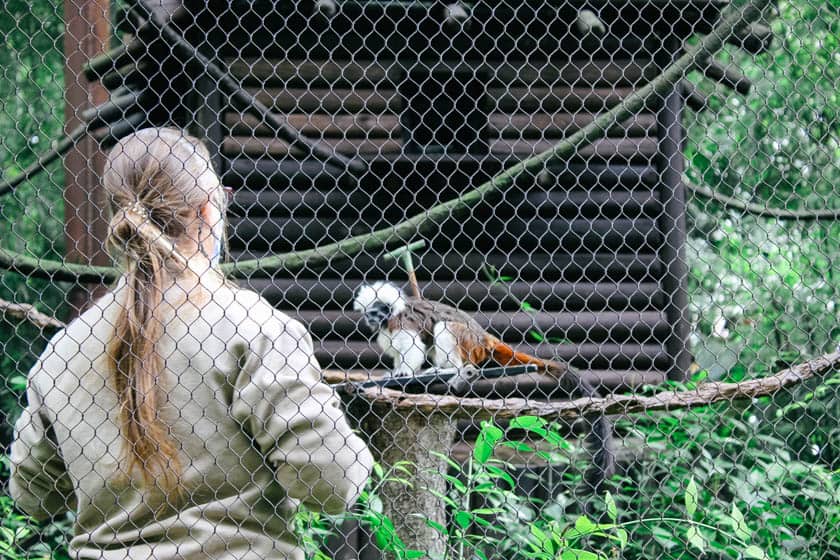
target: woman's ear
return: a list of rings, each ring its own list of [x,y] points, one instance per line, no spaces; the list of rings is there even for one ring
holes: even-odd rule
[[[219,263],[221,256],[224,233],[224,219],[217,204],[211,199],[206,202],[199,210],[200,217],[203,222],[209,226],[210,237],[202,239],[202,244],[210,258],[211,262],[214,266]]]

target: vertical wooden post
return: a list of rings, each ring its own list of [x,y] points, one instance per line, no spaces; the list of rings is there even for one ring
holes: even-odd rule
[[[665,343],[666,349],[672,361],[668,379],[684,381],[691,363],[691,357],[687,347],[689,330],[687,282],[688,278],[688,267],[685,254],[686,228],[685,214],[686,210],[684,189],[682,178],[684,168],[683,139],[684,133],[681,120],[684,103],[682,86],[678,85],[664,99],[658,111],[659,170],[663,208],[659,223],[664,243],[660,253],[665,271],[660,285],[667,298],[665,313],[671,330]],[[672,37],[666,40],[666,51],[675,59],[682,51],[681,42],[676,38]]]
[[[107,234],[108,214],[107,201],[101,185],[101,178],[105,157],[95,141],[89,136],[82,140],[65,157],[65,229],[66,255],[69,261],[91,264],[108,264],[110,260],[103,245]],[[82,71],[83,63],[107,50],[110,36],[110,0],[64,0],[65,31],[64,40],[65,64],[65,131],[73,130],[81,123],[80,115],[85,109],[108,100],[108,92],[98,83],[87,82]],[[87,285],[73,290],[68,298],[73,316],[79,313],[103,287],[98,285]]]
[[[397,534],[409,549],[426,551],[430,558],[442,558],[446,551],[446,543],[443,537],[426,523],[426,518],[440,525],[447,526],[445,503],[430,491],[446,494],[446,481],[443,476],[447,471],[448,466],[445,460],[430,454],[433,450],[446,457],[450,455],[456,431],[456,421],[443,412],[414,409],[401,410],[376,407],[362,421],[363,430],[368,434],[371,451],[376,459],[386,470],[399,461],[410,461],[414,466],[415,474],[410,488],[396,483],[385,483],[381,490],[383,512],[393,523]],[[388,560],[392,560],[393,556],[387,555]]]

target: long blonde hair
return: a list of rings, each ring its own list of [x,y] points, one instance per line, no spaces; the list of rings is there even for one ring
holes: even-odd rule
[[[124,253],[126,268],[124,298],[107,351],[121,410],[121,422],[128,475],[139,467],[146,487],[156,486],[163,492],[180,494],[181,463],[177,444],[159,415],[162,400],[160,380],[164,364],[155,347],[164,332],[159,310],[166,286],[179,276],[189,272],[188,261],[178,247],[202,225],[201,209],[208,201],[215,201],[221,188],[218,179],[212,169],[208,151],[198,140],[177,130],[166,128],[150,128],[138,131],[122,139],[109,153],[104,174],[104,186],[110,196],[113,214],[110,224],[108,244]]]

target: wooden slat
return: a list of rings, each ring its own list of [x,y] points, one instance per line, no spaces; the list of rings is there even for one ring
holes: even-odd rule
[[[566,399],[570,396],[560,387],[556,380],[548,376],[531,374],[511,377],[498,380],[480,380],[473,383],[468,394],[479,397],[488,398],[497,398],[522,397],[540,399]],[[603,393],[618,390],[633,390],[647,384],[657,385],[663,382],[665,378],[663,372],[655,370],[615,369],[578,369],[583,378],[590,382],[593,387]]]
[[[480,211],[471,218],[450,219],[439,224],[438,236],[431,241],[433,246],[439,246],[441,250],[468,251],[474,247],[505,252],[552,251],[609,251],[617,253],[652,252],[662,240],[654,222],[649,219],[627,220],[586,219],[567,221],[562,219],[546,220],[534,219],[529,221],[501,216],[484,217]],[[230,244],[234,249],[263,250],[282,252],[306,249],[370,232],[371,228],[384,227],[384,223],[367,224],[356,219],[322,221],[317,219],[261,218],[232,218],[230,225]]]
[[[417,66],[417,59],[409,60],[345,61],[329,60],[323,61],[303,59],[295,60],[272,60],[262,59],[236,59],[228,62],[228,67],[241,83],[249,87],[350,88],[368,88],[384,85],[396,88],[403,76]],[[519,85],[582,85],[594,87],[633,85],[646,82],[656,76],[661,71],[648,59],[600,59],[559,65],[546,62],[486,64],[471,62],[448,65],[423,64],[418,72],[462,76],[466,78],[477,77],[492,84]]]
[[[519,397],[550,398],[555,394],[555,398],[562,398],[566,395],[557,395],[559,387],[555,379],[544,375],[526,374],[491,380],[476,381],[470,393],[474,396],[493,398]],[[665,379],[664,373],[656,370],[601,370],[586,369],[577,371],[600,391],[631,390],[646,385],[654,385],[662,383]],[[349,370],[323,369],[323,379],[326,383],[335,384],[350,381],[358,382],[381,378],[389,373],[387,369],[353,369]],[[448,390],[443,384],[434,384],[427,389],[431,392],[444,393]],[[462,426],[458,429],[472,433],[471,429]]]
[[[290,126],[300,131],[305,135],[311,138],[365,138],[369,139],[390,138],[399,138],[401,133],[399,117],[391,114],[377,115],[363,113],[347,115],[302,114],[290,114],[285,116]],[[254,136],[259,137],[274,136],[273,132],[252,115],[242,115],[235,113],[226,113],[225,122],[232,136]]]
[[[505,159],[490,155],[477,156],[470,154],[437,155],[431,154],[422,155],[402,153],[383,156],[369,162],[370,173],[377,178],[376,183],[388,186],[402,185],[409,181],[434,184],[435,176],[448,183],[460,174],[469,177],[464,186],[486,179],[518,161],[515,157]],[[279,189],[296,188],[334,188],[338,182],[338,177],[332,169],[317,161],[311,160],[300,161],[288,159],[278,161],[268,158],[251,158],[239,155],[225,158],[223,178],[223,183],[228,186],[258,188],[268,186]],[[567,188],[601,186],[607,188],[621,187],[625,188],[648,187],[656,184],[658,173],[654,167],[636,163],[616,165],[592,161],[585,163],[564,161],[548,163],[547,168],[553,181]],[[525,177],[532,185],[535,178],[531,175]]]
[[[573,159],[584,159],[636,161],[643,162],[650,161],[656,152],[657,142],[654,137],[622,137],[618,138],[607,138],[596,141],[578,150]],[[498,140],[491,143],[491,152],[500,157],[507,157],[512,156],[520,158],[529,157],[550,150],[557,142],[542,140]]]
[[[293,114],[285,116],[291,126],[311,138],[366,138],[370,139],[387,138],[400,138],[402,131],[399,116],[390,114],[374,115],[363,113],[352,115]],[[564,113],[552,114],[516,114],[494,113],[488,116],[488,134],[490,138],[560,139],[591,123],[595,117],[589,114],[573,114]],[[226,113],[225,122],[232,136],[274,136],[273,131],[252,116]],[[656,120],[652,114],[640,114],[619,126],[614,127],[608,132],[612,136],[647,136],[655,132]]]
[[[595,116],[588,114],[569,114],[565,113],[551,114],[536,113],[532,114],[518,114],[494,113],[489,116],[489,137],[539,139],[562,138],[571,134],[590,124],[594,120]],[[611,128],[609,132],[610,136],[648,136],[655,130],[655,116],[648,114],[640,114],[616,127]]]
[[[271,138],[257,138],[250,136],[226,137],[223,146],[223,152],[229,157],[236,157],[242,155],[250,157],[261,157],[266,156],[276,159],[283,158],[293,154],[285,142]],[[335,139],[322,139],[321,144],[339,153],[373,157],[382,154],[399,154],[402,149],[402,141],[396,140],[379,138],[351,140]]]
[[[655,137],[624,137],[622,138],[608,138],[596,141],[576,152],[576,159],[597,158],[603,160],[618,158],[625,160],[650,160],[657,148]],[[226,137],[223,146],[223,153],[228,157],[262,157],[266,156],[276,159],[288,157],[293,154],[286,143],[272,138],[257,138],[250,136]],[[371,158],[387,155],[398,155],[402,153],[402,142],[394,139],[372,138],[355,140],[331,139],[321,139],[321,144],[341,154]],[[527,157],[550,149],[555,142],[519,140],[496,140],[490,142],[490,151],[497,157]]]
[[[318,217],[325,219],[351,215],[357,218],[371,215],[385,222],[395,222],[426,209],[431,205],[449,198],[451,193],[437,189],[417,189],[412,205],[404,205],[401,200],[382,202],[375,192],[349,191],[335,188],[330,190],[308,189],[303,190],[247,189],[236,190],[230,209],[232,217],[262,218],[269,216],[283,218],[294,216],[300,218]],[[569,191],[536,189],[523,192],[516,190],[507,193],[504,204],[494,206],[494,215],[505,216],[516,214],[549,219],[564,218],[632,218],[658,216],[662,207],[656,192],[651,190],[594,190],[574,189]],[[458,196],[454,188],[451,196]]]
[[[499,88],[488,88],[487,95],[487,101],[490,112],[515,113],[524,113],[529,114],[543,112],[551,114],[561,112],[575,113],[580,111],[596,113],[611,108],[633,92],[633,88],[623,87],[593,88],[543,87],[503,87]]]
[[[649,343],[662,342],[667,335],[669,329],[662,313],[657,311],[606,311],[598,312],[584,311],[562,313],[542,312],[485,312],[471,313],[475,320],[486,330],[512,344],[536,342],[529,332],[533,331],[545,337],[561,339],[573,342],[634,342]],[[305,324],[316,339],[360,340],[369,340],[371,335],[368,329],[362,322],[362,316],[359,312],[346,310],[320,310],[316,311],[286,311]],[[535,305],[542,305],[535,301]]]
[[[501,285],[491,286],[485,281],[463,282],[421,282],[421,291],[426,298],[441,301],[469,312],[478,311],[519,310],[518,300],[533,300],[539,302],[539,307],[548,311],[567,312],[571,311],[630,310],[640,311],[658,309],[663,305],[663,298],[656,282],[642,283],[592,283],[522,282],[514,281]],[[307,310],[351,309],[354,291],[365,282],[373,282],[373,277],[364,280],[360,277],[347,276],[341,279],[324,278],[315,280],[274,278],[268,279],[240,280],[241,286],[258,292],[275,306],[286,309]]]
[[[403,107],[403,101],[397,90],[382,88],[368,90],[362,89],[258,88],[249,88],[250,92],[265,105],[282,114],[299,113],[317,113],[348,114],[365,113],[382,114],[386,113],[399,114]],[[633,92],[633,88],[624,87],[604,88],[534,87],[489,87],[486,94],[487,112],[522,113],[596,112],[608,109]]]
[[[364,113],[381,114],[385,113],[398,114],[402,109],[402,99],[395,90],[387,89],[370,90],[358,89],[336,89],[314,90],[306,88],[249,88],[250,92],[260,101],[273,110],[282,114],[297,113],[318,113],[351,114]]]
[[[452,280],[473,281],[482,277],[481,270],[486,266],[494,266],[501,275],[513,277],[525,282],[543,281],[548,282],[647,282],[658,278],[661,273],[661,264],[656,255],[639,253],[627,254],[600,253],[596,254],[550,254],[537,252],[529,253],[469,253],[461,255],[450,252],[443,253],[429,250],[415,259],[418,278],[422,280],[434,279],[439,282]],[[316,270],[305,268],[293,273],[295,279],[328,279],[345,278],[349,275],[369,278],[382,277],[386,272],[393,281],[406,282],[405,273],[391,264],[381,261],[379,257],[366,254],[360,254],[351,258],[336,260],[332,266]],[[264,252],[249,252],[233,250],[231,260],[240,260],[265,256]],[[280,273],[271,273],[272,277],[282,278],[287,275]]]

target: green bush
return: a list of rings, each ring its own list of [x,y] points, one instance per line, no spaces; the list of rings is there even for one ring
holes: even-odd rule
[[[0,6],[0,128],[0,172],[3,178],[13,177],[37,158],[62,131],[64,105],[61,2],[56,0],[29,2],[10,0]],[[55,258],[63,255],[63,172],[57,164],[50,171],[19,187],[15,193],[4,197],[0,206],[0,246],[38,257]],[[10,422],[17,416],[18,404],[26,373],[46,341],[37,329],[29,325],[0,319],[0,423],[3,427],[0,444],[8,442]],[[0,299],[32,303],[47,314],[60,314],[67,286],[58,286],[47,281],[28,279],[14,273],[0,273]]]

